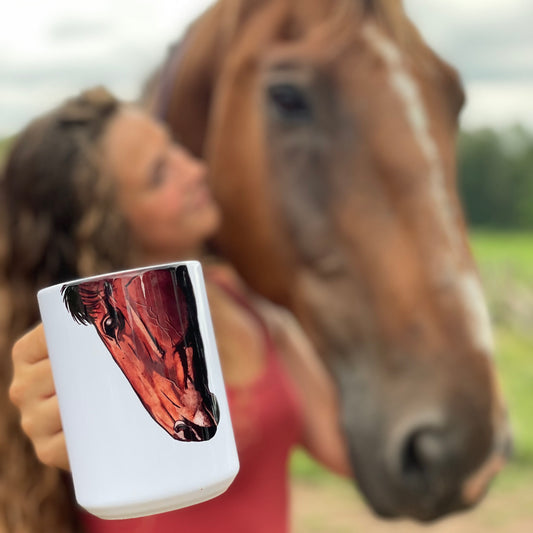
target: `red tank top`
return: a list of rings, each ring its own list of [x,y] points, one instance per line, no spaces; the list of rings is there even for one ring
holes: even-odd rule
[[[142,518],[114,521],[102,520],[84,512],[81,517],[87,533],[272,533],[286,533],[289,529],[289,488],[288,461],[291,449],[301,441],[302,422],[301,409],[292,384],[280,364],[273,341],[260,317],[240,294],[225,286],[225,290],[239,303],[256,316],[264,333],[266,358],[266,366],[262,375],[251,384],[244,387],[226,387],[240,463],[240,471],[227,491],[219,497],[197,505],[171,512]]]

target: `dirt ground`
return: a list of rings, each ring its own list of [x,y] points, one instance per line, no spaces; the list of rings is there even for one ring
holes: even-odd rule
[[[296,479],[292,483],[292,497],[293,533],[457,533],[533,533],[533,483],[506,490],[492,490],[476,510],[449,518],[428,526],[419,525],[412,522],[402,521],[390,522],[377,519],[370,512],[360,498],[354,495],[354,490],[350,484],[343,481],[325,485]]]

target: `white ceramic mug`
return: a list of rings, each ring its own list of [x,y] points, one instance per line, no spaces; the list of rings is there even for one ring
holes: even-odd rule
[[[168,511],[204,501],[223,493],[237,474],[239,464],[201,267],[196,260],[108,274],[60,284],[39,291],[38,297],[60,409],[77,502],[91,513],[106,519],[130,518]]]

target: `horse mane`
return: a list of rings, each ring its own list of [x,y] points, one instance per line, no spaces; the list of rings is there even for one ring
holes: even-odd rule
[[[338,0],[334,5],[330,2],[326,2],[331,17],[337,17],[341,13],[357,10],[364,16],[371,16],[377,20],[379,24],[389,32],[399,44],[409,45],[420,41],[420,35],[418,31],[406,16],[402,0]],[[211,16],[216,16],[219,22],[219,27],[226,43],[237,34],[243,22],[254,12],[266,4],[272,4],[274,0],[220,0],[215,4],[200,18],[206,15]],[[299,10],[303,12],[309,8],[310,0],[301,0]],[[277,0],[278,3],[287,3],[287,0]],[[290,1],[296,5],[298,1]]]
[[[415,43],[419,43],[421,39],[418,31],[408,18],[405,12],[402,0],[363,0],[366,6],[367,11],[372,14],[377,21],[386,29],[387,29],[398,44],[406,48],[411,48]]]

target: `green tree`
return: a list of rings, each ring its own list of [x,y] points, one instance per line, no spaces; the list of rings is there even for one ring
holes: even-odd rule
[[[474,226],[497,228],[533,229],[533,136],[522,127],[518,126],[501,132],[487,129],[461,132],[458,145],[458,162],[459,188],[469,223]]]

